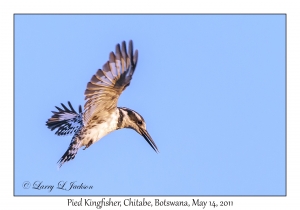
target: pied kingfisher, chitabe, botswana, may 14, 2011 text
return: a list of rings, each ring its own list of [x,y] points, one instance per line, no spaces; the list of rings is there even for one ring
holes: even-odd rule
[[[136,67],[138,58],[138,51],[133,52],[133,45],[132,41],[129,42],[128,51],[126,49],[126,44],[123,40],[121,48],[118,43],[114,52],[109,53],[109,60],[103,66],[103,68],[98,70],[88,83],[85,92],[85,99],[84,112],[79,105],[79,113],[75,111],[70,102],[68,102],[69,108],[62,103],[62,108],[56,107],[59,111],[53,111],[52,117],[46,122],[46,126],[52,130],[57,129],[55,134],[60,136],[70,134],[74,134],[67,150],[59,160],[58,163],[60,168],[66,162],[73,159],[77,153],[80,147],[85,146],[84,150],[112,131],[124,128],[129,128],[133,129],[145,138],[145,139],[154,150],[158,153],[158,148],[146,129],[146,125],[142,116],[135,111],[124,107],[117,107],[118,98],[125,89],[129,85]]]

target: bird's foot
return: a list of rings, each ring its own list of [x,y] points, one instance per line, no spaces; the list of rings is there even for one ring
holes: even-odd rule
[[[91,144],[92,146],[93,141],[91,139],[88,144],[87,144],[83,150],[88,149],[86,148],[90,147]]]

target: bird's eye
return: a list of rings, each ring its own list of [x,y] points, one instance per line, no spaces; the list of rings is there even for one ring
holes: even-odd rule
[[[142,125],[142,121],[138,121],[138,124],[141,125]]]

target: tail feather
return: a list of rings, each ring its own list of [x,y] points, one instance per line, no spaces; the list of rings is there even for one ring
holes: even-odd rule
[[[80,136],[78,135],[80,132],[79,130],[73,137],[69,146],[67,150],[61,158],[60,158],[58,162],[59,168],[65,163],[75,158],[76,155],[79,149],[82,145],[81,144],[82,142]]]

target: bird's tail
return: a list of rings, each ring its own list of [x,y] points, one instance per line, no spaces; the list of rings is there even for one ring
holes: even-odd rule
[[[59,160],[58,162],[59,168],[66,162],[70,161],[70,160],[74,159],[79,149],[82,145],[80,144],[82,143],[79,133],[80,135],[80,129],[73,137],[69,146],[67,150],[64,154]]]

